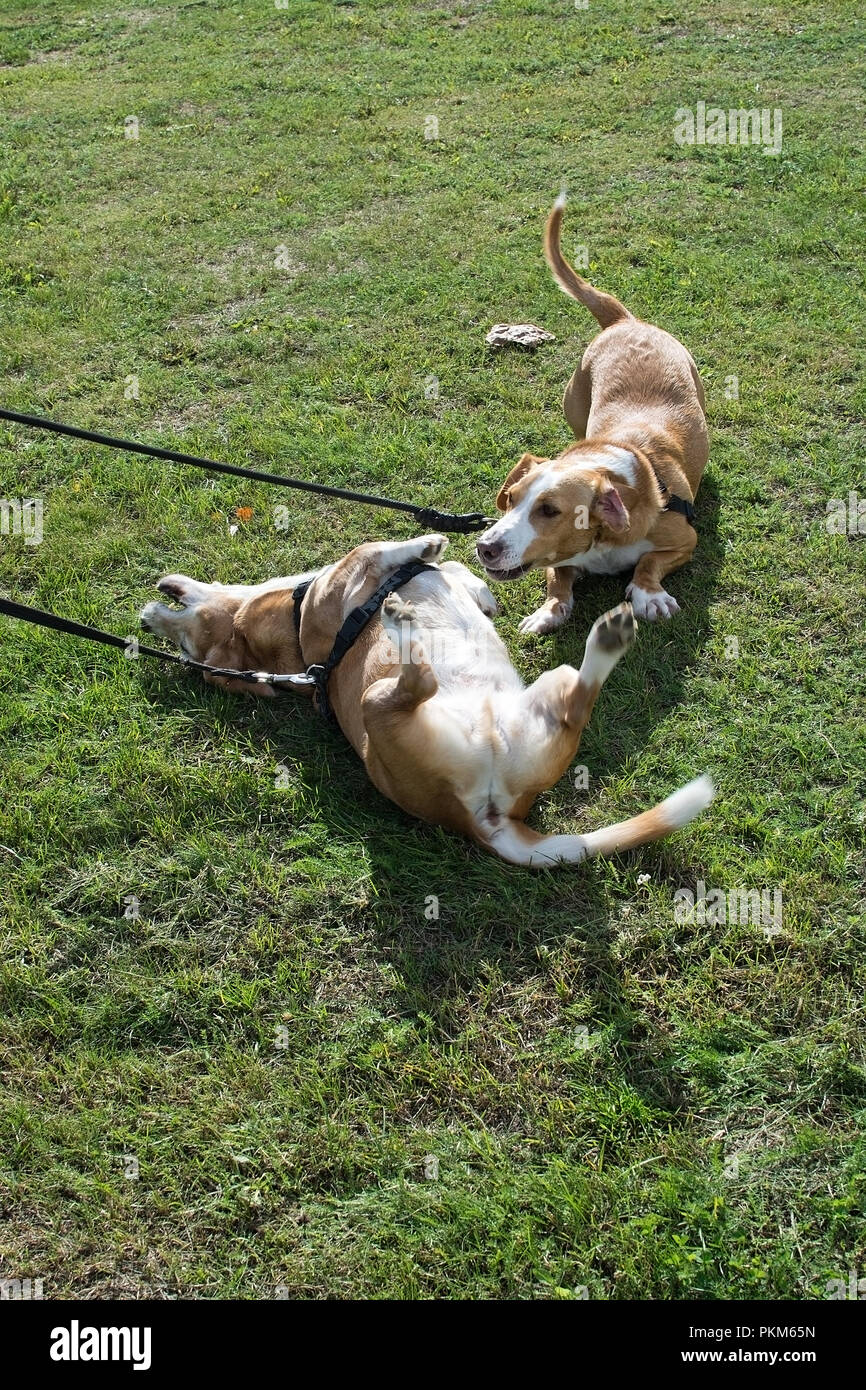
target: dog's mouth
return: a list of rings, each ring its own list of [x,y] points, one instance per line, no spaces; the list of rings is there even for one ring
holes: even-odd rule
[[[490,567],[482,561],[480,561],[488,578],[496,582],[504,582],[514,580],[528,573],[534,568],[534,564],[527,564],[509,569],[498,569]]]

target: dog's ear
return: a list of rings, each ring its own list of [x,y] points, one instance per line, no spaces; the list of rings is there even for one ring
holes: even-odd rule
[[[533,468],[545,460],[529,453],[525,453],[509,474],[502,486],[496,500],[496,505],[499,510],[506,510],[510,489],[516,483],[532,468]]]
[[[630,522],[629,514],[618,491],[613,485],[604,482],[599,485],[590,509],[592,515],[606,527],[615,533],[622,533],[628,529]]]

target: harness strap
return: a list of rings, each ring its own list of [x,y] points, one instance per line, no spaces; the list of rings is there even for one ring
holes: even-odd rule
[[[678,512],[686,517],[690,524],[694,524],[696,515],[696,511],[692,502],[671,493],[667,504],[662,510]]]
[[[301,609],[304,598],[307,592],[314,580],[317,576],[314,575],[297,586],[293,591],[293,616],[296,634],[300,646],[300,635]]]
[[[386,577],[369,598],[350,612],[337,632],[330,654],[325,663],[307,666],[307,675],[316,685],[316,708],[331,723],[337,722],[328,698],[328,682],[333,671],[381,607],[390,593],[406,584],[420,573],[436,567],[420,560],[413,560],[403,565]],[[298,638],[300,633],[301,605],[310,585],[314,582],[315,576],[297,587],[293,593],[294,603],[293,614]]]
[[[692,502],[672,493],[660,475],[652,460],[648,459],[663,497],[668,496],[662,510],[676,512],[685,516],[689,523],[694,525],[696,514],[695,508]]]

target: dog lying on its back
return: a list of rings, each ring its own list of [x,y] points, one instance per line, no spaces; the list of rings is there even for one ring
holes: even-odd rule
[[[564,411],[578,441],[553,460],[526,453],[504,481],[496,502],[506,515],[480,536],[476,552],[490,580],[512,580],[534,568],[546,567],[547,601],[520,624],[524,633],[546,633],[562,625],[572,613],[572,586],[581,572],[610,574],[635,567],[626,593],[638,618],[669,618],[679,610],[676,600],[662,588],[661,579],[690,559],[698,538],[687,517],[709,455],[702,385],[693,358],[673,336],[634,317],[617,299],[592,287],[563,258],[559,244],[564,197],[556,202],[548,220],[543,251],[559,288],[589,308],[604,330],[590,343],[564,394]]]
[[[378,789],[412,815],[463,833],[510,862],[539,868],[611,853],[657,839],[692,820],[713,798],[709,778],[698,778],[646,813],[586,835],[541,835],[523,823],[535,798],[559,779],[573,759],[601,686],[635,638],[632,609],[627,603],[598,619],[589,635],[581,668],[562,665],[525,688],[489,618],[497,606],[487,586],[460,563],[438,563],[448,543],[444,536],[432,535],[408,541],[366,543],[321,571],[253,586],[204,584],[180,575],[165,577],[157,587],[182,606],[177,610],[155,601],[141,612],[143,626],[177,643],[190,658],[230,670],[293,673],[326,661],[344,619],[402,565],[420,559],[432,565],[391,595],[332,672],[328,696],[340,724]],[[219,685],[271,696],[272,688],[226,677],[211,677]],[[301,608],[299,633],[295,630],[293,590],[306,578],[312,578]]]

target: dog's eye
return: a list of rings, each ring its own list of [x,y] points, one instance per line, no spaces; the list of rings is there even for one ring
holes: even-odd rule
[[[561,514],[559,509],[551,503],[545,502],[540,504],[537,510],[538,514],[546,518],[553,518]]]

